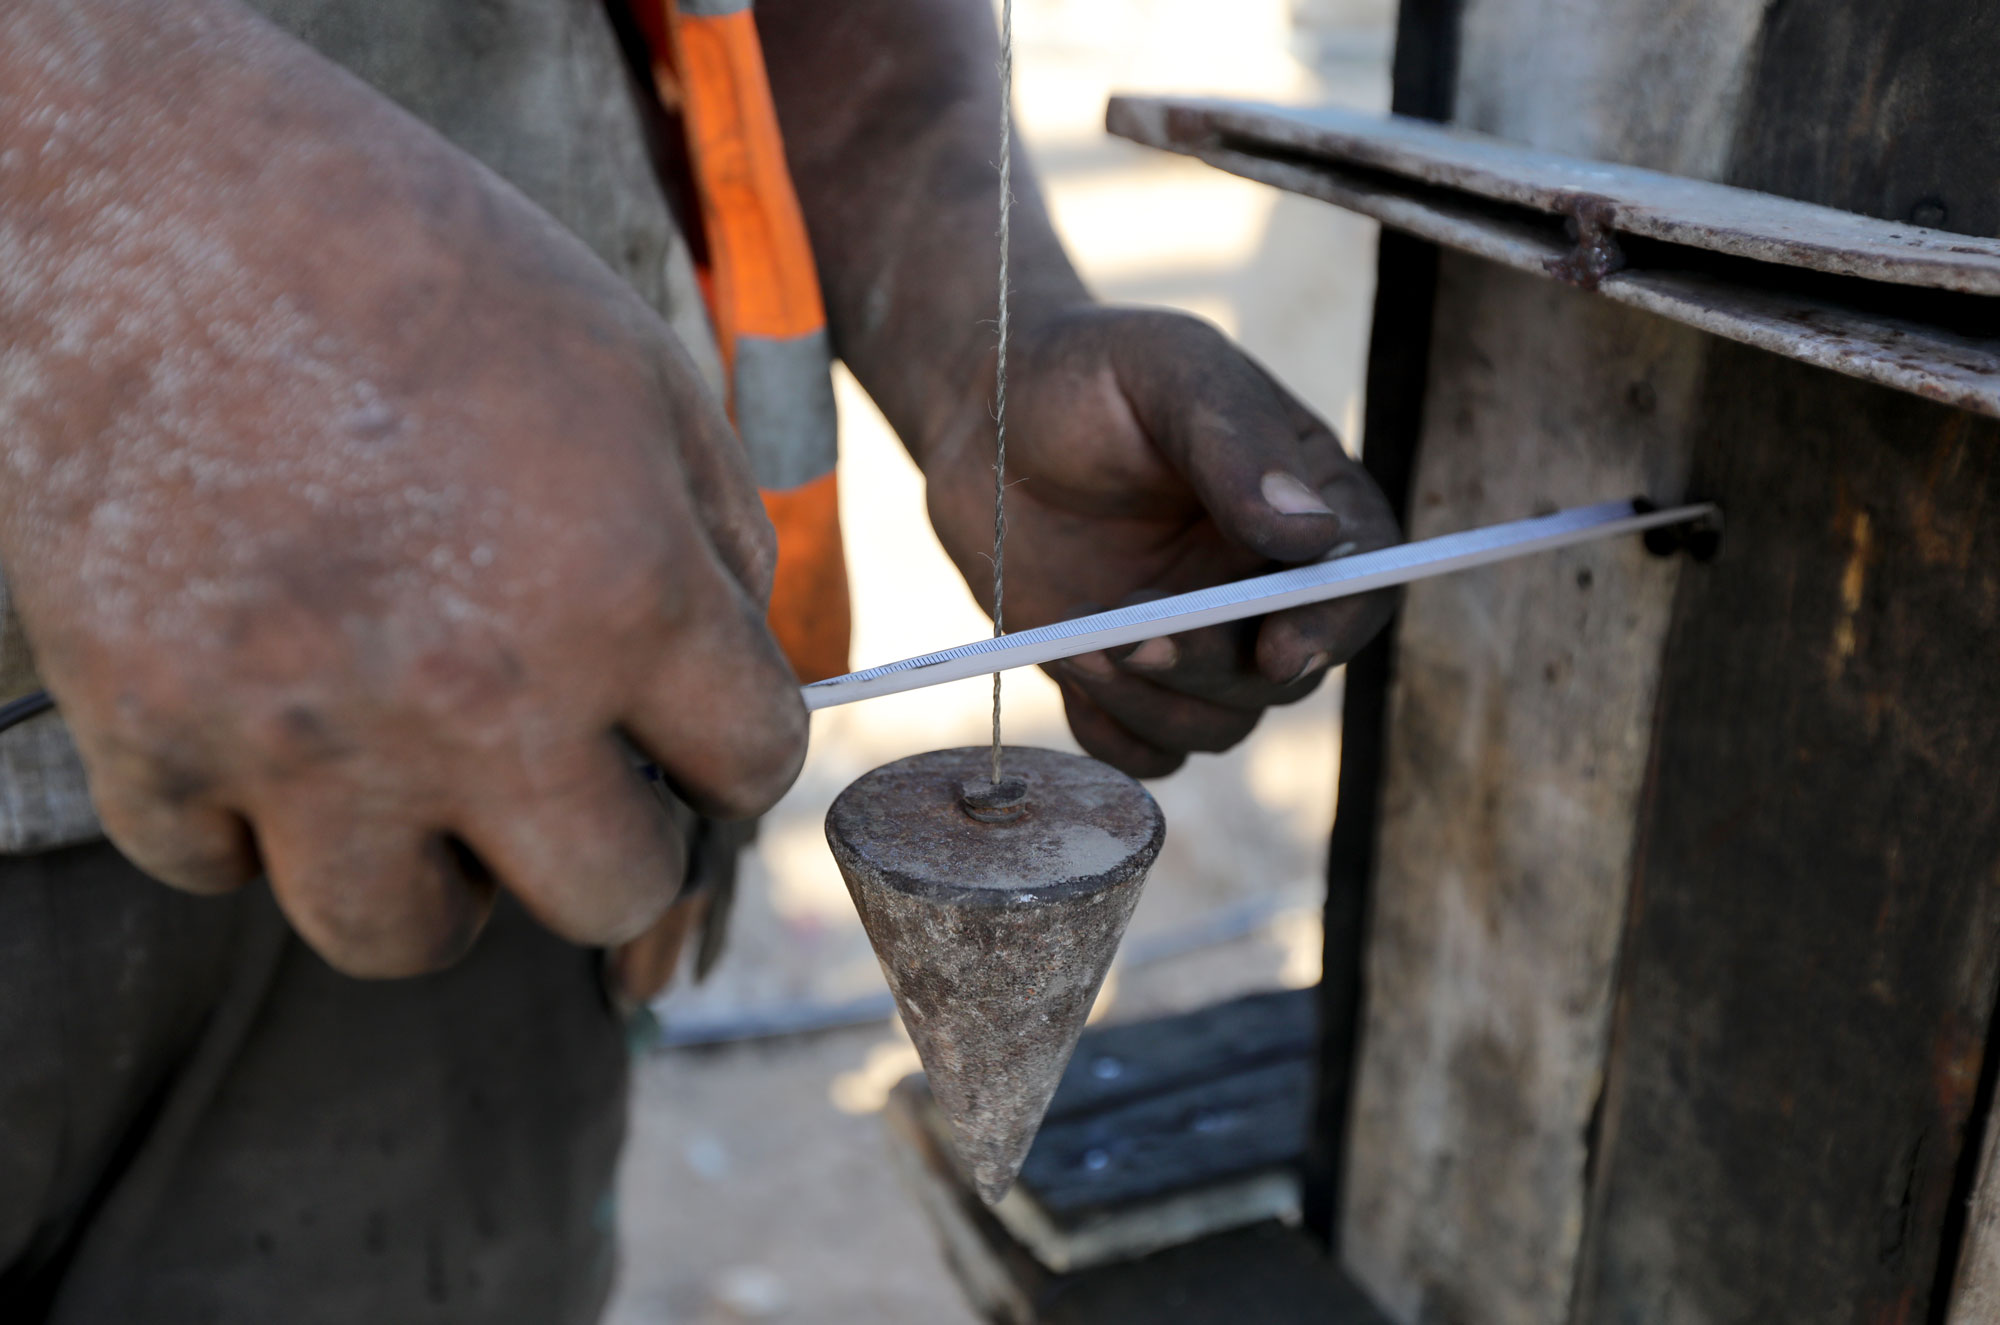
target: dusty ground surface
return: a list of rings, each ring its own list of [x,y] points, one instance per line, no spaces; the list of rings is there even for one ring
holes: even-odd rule
[[[1387,105],[1388,4],[1367,0],[1240,0],[1219,23],[1213,5],[1192,0],[1017,0],[1018,92],[1023,130],[1042,171],[1058,222],[1092,285],[1107,299],[1182,307],[1221,324],[1353,440],[1373,272],[1372,224],[1104,136],[1101,110],[1109,90],[1208,92],[1280,101],[1332,100],[1369,109]],[[714,1325],[771,1319],[826,1325],[951,1325],[971,1321],[920,1217],[890,1172],[879,1108],[888,1088],[917,1062],[893,1022],[879,1022],[807,1037],[651,1053],[640,1061],[621,1190],[624,1269],[612,1325]],[[1318,893],[1338,755],[1336,685],[1268,718],[1249,742],[1226,756],[1200,757],[1153,789],[1166,811],[1169,837],[1097,1015],[1123,1019],[1189,1007],[1248,990],[1313,983],[1319,969]],[[821,821],[834,794],[868,768],[922,750],[985,740],[986,681],[978,680],[816,714],[810,762],[746,865],[731,951],[707,985],[673,991],[658,1008],[669,1026],[723,1023],[878,994],[883,984],[822,839]],[[862,392],[842,379],[842,481],[857,618],[854,663],[863,666],[975,638],[991,628],[927,530],[920,479]],[[1009,741],[1072,749],[1054,687],[1037,674],[1012,673],[1006,694]]]

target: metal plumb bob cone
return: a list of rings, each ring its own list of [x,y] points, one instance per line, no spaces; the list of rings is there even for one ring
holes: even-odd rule
[[[1005,759],[1008,787],[996,793],[989,781],[990,749],[966,748],[915,755],[869,772],[841,793],[826,816],[827,839],[915,1046],[967,1176],[984,1201],[994,1205],[1010,1190],[1091,1010],[1165,835],[1164,817],[1151,795],[1135,780],[1093,759],[1041,749],[1008,748]]]

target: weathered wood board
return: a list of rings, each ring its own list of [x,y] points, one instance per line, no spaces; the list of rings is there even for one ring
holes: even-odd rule
[[[1959,1259],[1957,1211],[1973,1159],[1964,1145],[1991,1031],[2000,947],[2000,425],[1718,343],[1709,354],[1693,482],[1730,513],[1721,556],[1683,578],[1661,686],[1658,732],[1625,954],[1578,1321],[1639,1320],[1675,1325],[1776,1319],[1898,1323],[1942,1318]],[[1990,72],[2000,48],[2000,11],[1978,0],[1880,8],[1850,0],[1794,0],[1774,11],[1740,118],[1732,182],[1878,215],[1993,233],[2000,225],[2000,86]],[[1973,1222],[1957,1323],[1992,1322],[1994,1229]]]
[[[1386,629],[1349,662],[1344,680],[1340,764],[1323,918],[1323,973],[1317,992],[1320,1043],[1302,1197],[1306,1227],[1329,1249],[1342,1245],[1340,1219],[1349,1127],[1364,1016],[1364,964],[1380,816],[1387,701],[1395,670],[1396,628]],[[1363,437],[1347,439],[1361,446],[1364,467],[1406,523],[1413,468],[1421,431],[1439,257],[1436,246],[1386,229],[1378,237],[1376,289],[1364,390]],[[1403,0],[1398,13],[1392,76],[1392,112],[1436,120],[1448,119],[1456,84],[1459,0]]]
[[[1350,172],[1333,176],[1357,197],[1333,199],[1351,210],[1362,210],[1370,193],[1428,203],[1451,197],[1475,216],[1512,215],[1525,219],[1592,216],[1623,242],[1639,239],[1791,269],[1984,296],[2000,296],[2000,242],[1671,173],[1540,149],[1450,125],[1335,106],[1289,107],[1241,99],[1113,96],[1106,113],[1111,132],[1146,144],[1197,153],[1231,170],[1226,158],[1239,153],[1257,161]]]
[[[1543,1324],[1566,1316],[1582,1230],[1592,1121],[1598,1101],[1654,691],[1678,564],[1650,559],[1635,545],[1580,552],[1414,588],[1399,625],[1367,965],[1365,1031],[1348,1139],[1342,1243],[1349,1268],[1398,1320]],[[1638,493],[1677,498],[1685,484],[1704,339],[1699,333],[1527,276],[1448,254],[1442,261],[1409,531],[1416,537],[1572,502]],[[1457,82],[1458,122],[1520,142],[1710,178],[1726,161],[1730,119],[1713,114],[1715,97],[1730,98],[1749,61],[1731,40],[1762,8],[1751,0],[1681,3],[1467,0]],[[1704,34],[1660,68],[1661,27]],[[1563,78],[1522,78],[1530,65],[1563,70]]]
[[[1960,1257],[1954,1269],[1955,1285],[1947,1325],[1989,1325],[2000,1318],[2000,1129],[1990,1115],[1991,1097],[1984,1101],[1988,1108],[1984,1152],[1976,1174],[1975,1192],[1968,1203]]]
[[[2000,425],[1804,369],[1753,351],[1717,346],[1709,366],[1695,484],[1730,514],[1719,557],[1685,573],[1667,657],[1600,1144],[1592,1258],[1578,1319],[1694,1325],[1757,1320],[1922,1321],[1939,1277],[1943,1227],[1992,1013],[2000,890]]]
[[[1636,538],[1430,582],[1409,593],[1401,624],[1368,969],[1368,1016],[1350,1144],[1345,1249],[1358,1278],[1402,1319],[1547,1322],[1566,1304],[1582,1210],[1588,1126],[1597,1098],[1636,806],[1645,774],[1654,683],[1678,562],[1649,557]],[[1430,396],[1409,532],[1416,537],[1618,494],[1681,495],[1700,348],[1696,334],[1569,289],[1447,253],[1441,265]]]
[[[1799,209],[1770,233],[1794,240],[1792,249],[1742,232],[1703,235],[1699,213],[1671,219],[1658,198],[1648,202],[1650,228],[1635,223],[1611,185],[1637,171],[1570,157],[1554,158],[1571,178],[1600,177],[1600,193],[1548,193],[1540,199],[1556,210],[1496,209],[1479,196],[1429,183],[1431,160],[1415,152],[1425,128],[1342,110],[1293,110],[1246,103],[1174,98],[1114,98],[1107,122],[1114,131],[1145,144],[1191,153],[1215,167],[1368,217],[1390,229],[1551,279],[1591,280],[1597,295],[1733,340],[1964,409],[2000,418],[2000,327],[1969,315],[1979,301],[2000,297],[2000,241],[1973,242],[1964,236],[1733,190],[1760,201],[1741,210],[1766,216]],[[1881,262],[1851,264],[1871,271],[1869,281],[1827,281],[1821,268],[1841,268],[1848,256],[1831,234],[1798,243],[1822,215],[1862,221],[1898,238],[1925,238],[1925,278],[1977,287],[1971,298],[1951,300],[1921,289],[1896,302],[1874,278],[1894,275]],[[1728,261],[1711,271],[1688,265],[1694,248],[1644,241],[1645,228],[1799,262],[1798,266]],[[1481,137],[1483,187],[1504,179],[1509,165],[1531,172],[1549,154]],[[1577,225],[1588,217],[1605,217],[1589,248],[1579,247]]]

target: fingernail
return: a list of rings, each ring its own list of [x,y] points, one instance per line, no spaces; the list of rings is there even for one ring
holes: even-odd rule
[[[1331,663],[1330,653],[1318,652],[1311,656],[1286,684],[1295,684],[1324,669]]]
[[[1178,647],[1170,637],[1156,637],[1140,644],[1127,655],[1124,661],[1127,666],[1148,670],[1162,670],[1173,667],[1178,661]]]
[[[1070,664],[1078,670],[1099,679],[1114,679],[1117,674],[1117,669],[1106,654],[1102,650],[1078,655],[1069,660]]]
[[[1266,503],[1283,515],[1333,515],[1332,511],[1317,493],[1296,477],[1279,471],[1266,473],[1261,482],[1261,491]]]

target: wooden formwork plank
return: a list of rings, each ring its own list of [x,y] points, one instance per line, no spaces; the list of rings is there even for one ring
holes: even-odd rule
[[[1920,308],[1905,309],[1901,316],[1855,303],[1852,287],[1767,285],[1744,280],[1740,267],[1711,272],[1658,264],[1656,249],[1653,263],[1586,277],[1598,295],[1722,337],[1953,406],[2000,417],[2000,338],[1992,334],[2000,315],[1976,335],[1923,319]],[[1223,170],[1352,210],[1402,232],[1526,272],[1577,281],[1578,244],[1552,219],[1493,213],[1454,195],[1412,195],[1391,181],[1229,147],[1204,147],[1199,158]],[[1280,130],[1295,122],[1295,111],[1259,118],[1265,129]]]
[[[1356,1277],[1397,1319],[1539,1325],[1563,1319],[1570,1303],[1585,1205],[1590,1128],[1599,1092],[1656,674],[1677,568],[1630,547],[1608,548],[1411,591],[1400,628],[1367,978],[1365,1035],[1348,1150],[1343,1246]],[[1592,491],[1678,496],[1684,483],[1703,338],[1699,333],[1518,272],[1448,253],[1443,258],[1410,533],[1467,526]],[[1698,175],[1723,166],[1734,123],[1711,112],[1719,94],[1727,105],[1746,62],[1732,34],[1754,29],[1762,0],[1468,0],[1457,90],[1460,117],[1476,128],[1541,147]],[[1703,34],[1662,70],[1661,28]],[[1615,116],[1581,113],[1620,89],[1626,99]],[[1539,64],[1563,77],[1523,80],[1523,67]]]
[[[1403,610],[1368,964],[1368,1013],[1349,1157],[1345,1250],[1360,1279],[1401,1319],[1469,1319],[1501,1325],[1558,1319],[1568,1300],[1584,1198],[1589,1123],[1599,1092],[1612,980],[1659,659],[1678,562],[1653,558],[1633,539],[1413,586]],[[1427,427],[1412,498],[1412,535],[1566,503],[1581,492],[1681,493],[1700,347],[1696,334],[1536,279],[1447,253],[1441,265]]]
[[[1968,1201],[1959,1259],[1952,1268],[1953,1290],[1947,1325],[1989,1325],[2000,1318],[2000,1131],[1990,1116],[1991,1099],[1985,1100],[1990,1115],[1983,1120],[1986,1127],[1982,1159],[1976,1173],[1973,1194]]]
[[[1743,1320],[1922,1321],[1931,1299],[1992,1008],[2000,878],[2000,426],[1733,347],[1717,347],[1710,361],[1695,485],[1730,512],[1719,557],[1686,573],[1663,677],[1660,716],[1600,1148],[1592,1260],[1580,1320],[1642,1320],[1670,1325]]]
[[[1114,97],[1107,119],[1114,132],[1149,143],[1205,155],[1236,150],[1270,159],[1329,164],[1368,172],[1367,177],[1430,185],[1449,194],[1555,216],[1593,216],[1621,234],[1827,274],[1981,295],[2000,295],[2000,241],[1905,221],[1895,221],[1689,177],[1528,148],[1491,136],[1399,116],[1383,117],[1334,106],[1297,108],[1223,99]]]
[[[2000,45],[2000,12],[1968,0],[1884,12],[1854,0],[1583,4],[1580,0],[1468,0],[1456,101],[1462,123],[1550,149],[1702,175],[1882,219],[1832,218],[1829,232],[1902,242],[1918,226],[1920,254],[1817,254],[1707,218],[1719,252],[1978,294],[1960,305],[1872,303],[1849,287],[1770,287],[1734,268],[1664,265],[1579,279],[1606,299],[1686,324],[1669,328],[1461,257],[1443,262],[1410,523],[1413,535],[1501,517],[1567,481],[1688,474],[1695,492],[1758,522],[1755,560],[1722,592],[1698,577],[1666,621],[1672,582],[1629,567],[1584,567],[1632,609],[1624,622],[1565,616],[1559,593],[1521,568],[1414,590],[1398,633],[1358,1074],[1348,1139],[1343,1246],[1358,1275],[1399,1319],[1453,1321],[1840,1319],[1907,1323],[1940,1312],[1956,1275],[1953,1325],[1989,1320],[2000,1286],[2000,1163],[1976,1179],[1971,1144],[1993,1095],[1987,1054],[2000,949],[2000,846],[1994,805],[2000,712],[1994,591],[1994,424],[1799,365],[1827,368],[1969,410],[1996,413],[1992,327],[1980,322],[2000,216],[2000,83],[1979,75]],[[1335,202],[1504,266],[1572,279],[1545,219],[1481,211],[1444,193],[1403,192],[1369,169],[1587,221],[1579,181],[1550,175],[1517,197],[1426,130],[1346,142],[1349,174],[1314,165],[1341,126],[1305,126],[1296,159],[1246,143],[1272,127],[1264,113],[1203,110],[1149,127],[1125,109],[1135,136],[1173,138],[1226,168]],[[1607,226],[1685,244],[1675,217],[1621,194]],[[1590,654],[1565,705],[1543,692],[1575,664],[1570,645]],[[1656,693],[1665,697],[1650,776],[1641,757]],[[1683,210],[1701,189],[1653,194]],[[1745,800],[1731,777],[1770,783]]]
[[[1710,354],[1693,483],[1730,512],[1720,557],[1685,576],[1663,679],[1659,733],[1629,930],[1578,1320],[1914,1322],[1938,1318],[1962,1262],[1959,1323],[1992,1320],[1975,1305],[1995,1257],[1990,1226],[1961,1224],[2000,947],[2000,425],[1724,344]],[[2000,12],[1979,0],[1884,8],[1852,0],[1795,0],[1774,10],[1740,120],[1734,182],[1877,215],[1993,233],[2000,216],[1991,181],[2000,170],[2000,87],[1988,74],[2000,41]]]

